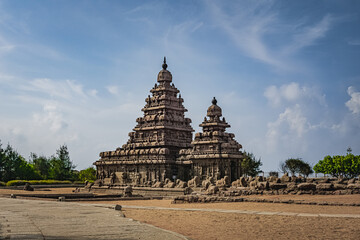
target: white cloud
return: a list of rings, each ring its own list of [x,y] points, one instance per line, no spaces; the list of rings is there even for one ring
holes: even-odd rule
[[[64,130],[68,125],[63,119],[63,117],[61,113],[56,105],[56,103],[48,103],[44,105],[42,113],[34,113],[33,118],[34,124],[44,128],[45,127],[47,127],[51,132],[55,133],[61,130]]]
[[[287,84],[285,84],[279,87],[273,85],[266,88],[264,95],[268,100],[270,105],[275,106],[273,107],[279,106],[284,103],[297,103],[301,101],[316,99],[321,105],[326,105],[325,100],[325,95],[321,94],[315,87],[310,87],[300,86],[299,83],[294,82]]]
[[[46,78],[41,78],[30,81],[30,84],[24,84],[19,87],[23,90],[28,91],[39,92],[46,95],[53,97],[69,100],[77,99],[75,100],[83,100],[87,98],[87,95],[84,93],[83,86],[79,84],[72,80],[58,81]]]
[[[118,86],[108,86],[105,88],[109,91],[108,92],[114,95],[118,95],[119,93],[119,91]]]
[[[88,94],[93,97],[97,97],[98,91],[96,89],[92,89],[88,91]]]
[[[279,135],[282,130],[282,134],[284,134],[283,130],[286,129],[287,132],[294,133],[298,137],[302,137],[305,132],[309,129],[309,124],[306,118],[307,117],[304,117],[300,107],[298,104],[294,106],[296,107],[290,108],[286,108],[284,112],[279,114],[279,115],[278,119],[274,122],[272,122],[268,123],[268,133],[267,135],[272,138]]]
[[[360,92],[356,92],[355,88],[353,86],[349,86],[347,91],[348,95],[352,98],[350,100],[345,103],[345,104],[348,108],[353,114],[357,114],[360,113]]]

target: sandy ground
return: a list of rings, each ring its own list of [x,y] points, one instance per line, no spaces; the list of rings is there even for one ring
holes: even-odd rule
[[[314,217],[284,216],[274,215],[274,216],[231,213],[160,210],[137,209],[123,208],[124,216],[165,229],[180,233],[194,239],[305,239],[359,239],[360,233],[360,218],[353,218]],[[244,210],[304,213],[349,214],[360,214],[360,207],[342,206],[325,206],[270,203],[237,202],[235,203],[215,203],[171,204],[171,200],[143,200],[139,201],[120,201],[88,202],[93,203],[145,206],[151,206],[175,208],[202,208],[211,209]],[[287,199],[321,202],[356,203],[360,203],[360,195],[278,195],[274,196],[249,196],[250,198]],[[60,188],[49,191],[35,191],[32,193],[71,193],[73,189],[69,188]],[[19,190],[10,190],[0,189],[0,195],[15,193],[26,193],[25,191]]]

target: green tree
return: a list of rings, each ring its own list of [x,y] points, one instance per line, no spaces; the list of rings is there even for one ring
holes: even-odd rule
[[[304,175],[302,176],[307,177],[314,172],[312,168],[309,163],[303,162],[302,162],[299,168],[299,174]]]
[[[325,156],[323,160],[321,160],[315,165],[313,169],[317,173],[329,174],[334,177],[339,177],[352,178],[360,175],[360,155],[356,156],[350,153],[348,153],[344,156],[339,155],[333,156]]]
[[[83,181],[87,181],[92,180],[92,181],[96,180],[96,171],[93,167],[89,167],[89,168],[82,170],[79,172],[79,180]]]
[[[33,153],[31,153],[30,156],[30,162],[33,166],[36,172],[41,175],[43,179],[48,179],[49,175],[50,167],[50,161],[47,157],[43,156],[38,156],[37,154]]]
[[[56,156],[52,156],[50,160],[50,165],[49,178],[59,180],[72,180],[73,178],[73,171],[75,167],[71,161],[70,158],[68,150],[66,145],[62,145],[56,152]]]
[[[253,176],[251,177],[257,176],[257,174],[261,172],[260,167],[262,164],[261,159],[256,159],[256,158],[253,153],[248,153],[244,151],[243,156],[244,154],[244,159],[242,160],[241,165],[243,175],[248,176]]]
[[[0,175],[1,179],[0,180],[6,182],[12,180],[19,179],[24,180],[41,179],[41,175],[37,174],[32,164],[28,163],[16,150],[15,151],[9,143],[5,149],[2,148],[1,141],[0,144]]]
[[[289,158],[284,162],[280,163],[280,167],[283,172],[290,172],[294,177],[296,174],[300,174],[307,177],[309,175],[312,173],[313,173],[313,171],[310,165],[306,162],[305,162],[300,158]]]

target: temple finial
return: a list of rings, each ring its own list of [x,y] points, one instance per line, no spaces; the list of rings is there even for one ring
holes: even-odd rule
[[[168,66],[166,63],[166,58],[164,55],[164,61],[162,67],[165,71],[166,70]]]
[[[213,97],[212,104],[215,105],[217,104],[217,101],[215,97]]]

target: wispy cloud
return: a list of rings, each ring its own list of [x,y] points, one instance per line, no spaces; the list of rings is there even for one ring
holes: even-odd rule
[[[325,36],[334,20],[330,15],[325,15],[319,22],[312,24],[301,23],[295,29],[291,23],[285,23],[280,19],[278,11],[272,7],[271,2],[242,2],[240,6],[234,6],[235,9],[231,15],[229,11],[225,11],[221,5],[214,2],[209,3],[212,15],[218,27],[224,30],[242,52],[249,57],[253,58],[282,70],[296,70],[291,61],[293,56],[302,49],[308,46],[315,44],[317,40]],[[277,43],[270,44],[268,40],[270,38],[274,40],[277,36]]]
[[[347,42],[349,45],[358,46],[360,45],[360,40],[358,39],[352,39],[354,40],[350,40]]]
[[[285,46],[283,50],[282,51],[285,56],[289,55],[294,54],[304,47],[310,46],[315,44],[317,40],[323,37],[325,37],[330,28],[332,23],[334,22],[334,18],[330,15],[328,14],[323,17],[319,22],[309,26],[303,25],[305,26],[300,26],[290,33],[292,37],[292,41],[289,45]]]
[[[118,95],[119,94],[119,90],[118,86],[108,86],[105,88],[109,91],[108,92],[114,95]]]

